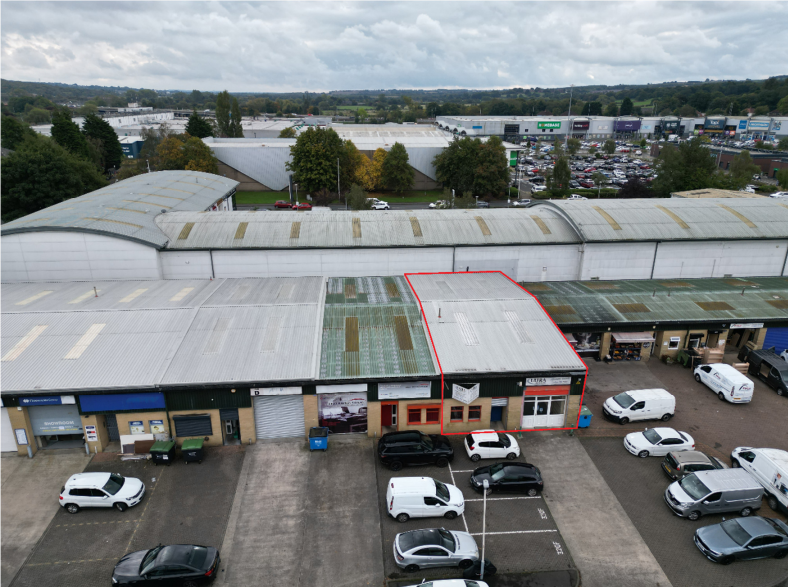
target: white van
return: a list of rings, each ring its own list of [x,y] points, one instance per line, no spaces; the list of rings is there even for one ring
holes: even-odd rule
[[[747,403],[752,400],[754,385],[750,379],[730,365],[721,363],[715,364],[703,364],[696,367],[694,371],[695,380],[704,384],[717,394],[720,399],[733,403]]]
[[[675,397],[664,389],[645,389],[625,392],[609,398],[603,404],[603,415],[610,420],[623,424],[633,421],[657,419],[667,422],[672,418],[675,412]]]
[[[390,479],[387,488],[386,501],[388,514],[401,522],[407,522],[410,518],[425,517],[435,517],[442,516],[448,519],[453,519],[464,513],[464,498],[462,492],[454,485],[446,484],[428,477],[403,477]]]
[[[731,460],[733,467],[741,467],[753,476],[766,490],[766,499],[770,508],[776,511],[780,509],[783,513],[788,514],[788,451],[770,448],[762,448],[736,447],[731,454]]]

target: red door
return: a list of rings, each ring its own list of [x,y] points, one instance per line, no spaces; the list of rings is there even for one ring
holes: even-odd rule
[[[381,407],[381,426],[392,426],[392,404],[383,404]]]

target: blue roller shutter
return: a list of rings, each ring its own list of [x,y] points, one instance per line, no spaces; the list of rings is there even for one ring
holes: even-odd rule
[[[775,346],[775,351],[778,355],[788,348],[788,328],[784,327],[782,328],[768,328],[764,341],[763,346],[764,349],[768,349]]]

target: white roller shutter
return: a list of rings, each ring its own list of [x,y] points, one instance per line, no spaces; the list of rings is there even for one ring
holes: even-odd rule
[[[258,439],[297,437],[303,437],[305,433],[303,395],[288,395],[284,396],[253,396],[256,433]]]
[[[505,407],[508,406],[508,400],[507,396],[502,398],[492,398],[491,401],[491,406],[501,406]]]

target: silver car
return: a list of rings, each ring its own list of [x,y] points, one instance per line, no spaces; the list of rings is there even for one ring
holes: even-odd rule
[[[414,572],[424,568],[448,566],[458,566],[464,569],[470,567],[479,557],[479,551],[474,539],[469,533],[463,532],[450,531],[442,529],[424,529],[405,532],[398,534],[395,538],[393,546],[395,561],[398,566],[408,572]]]

